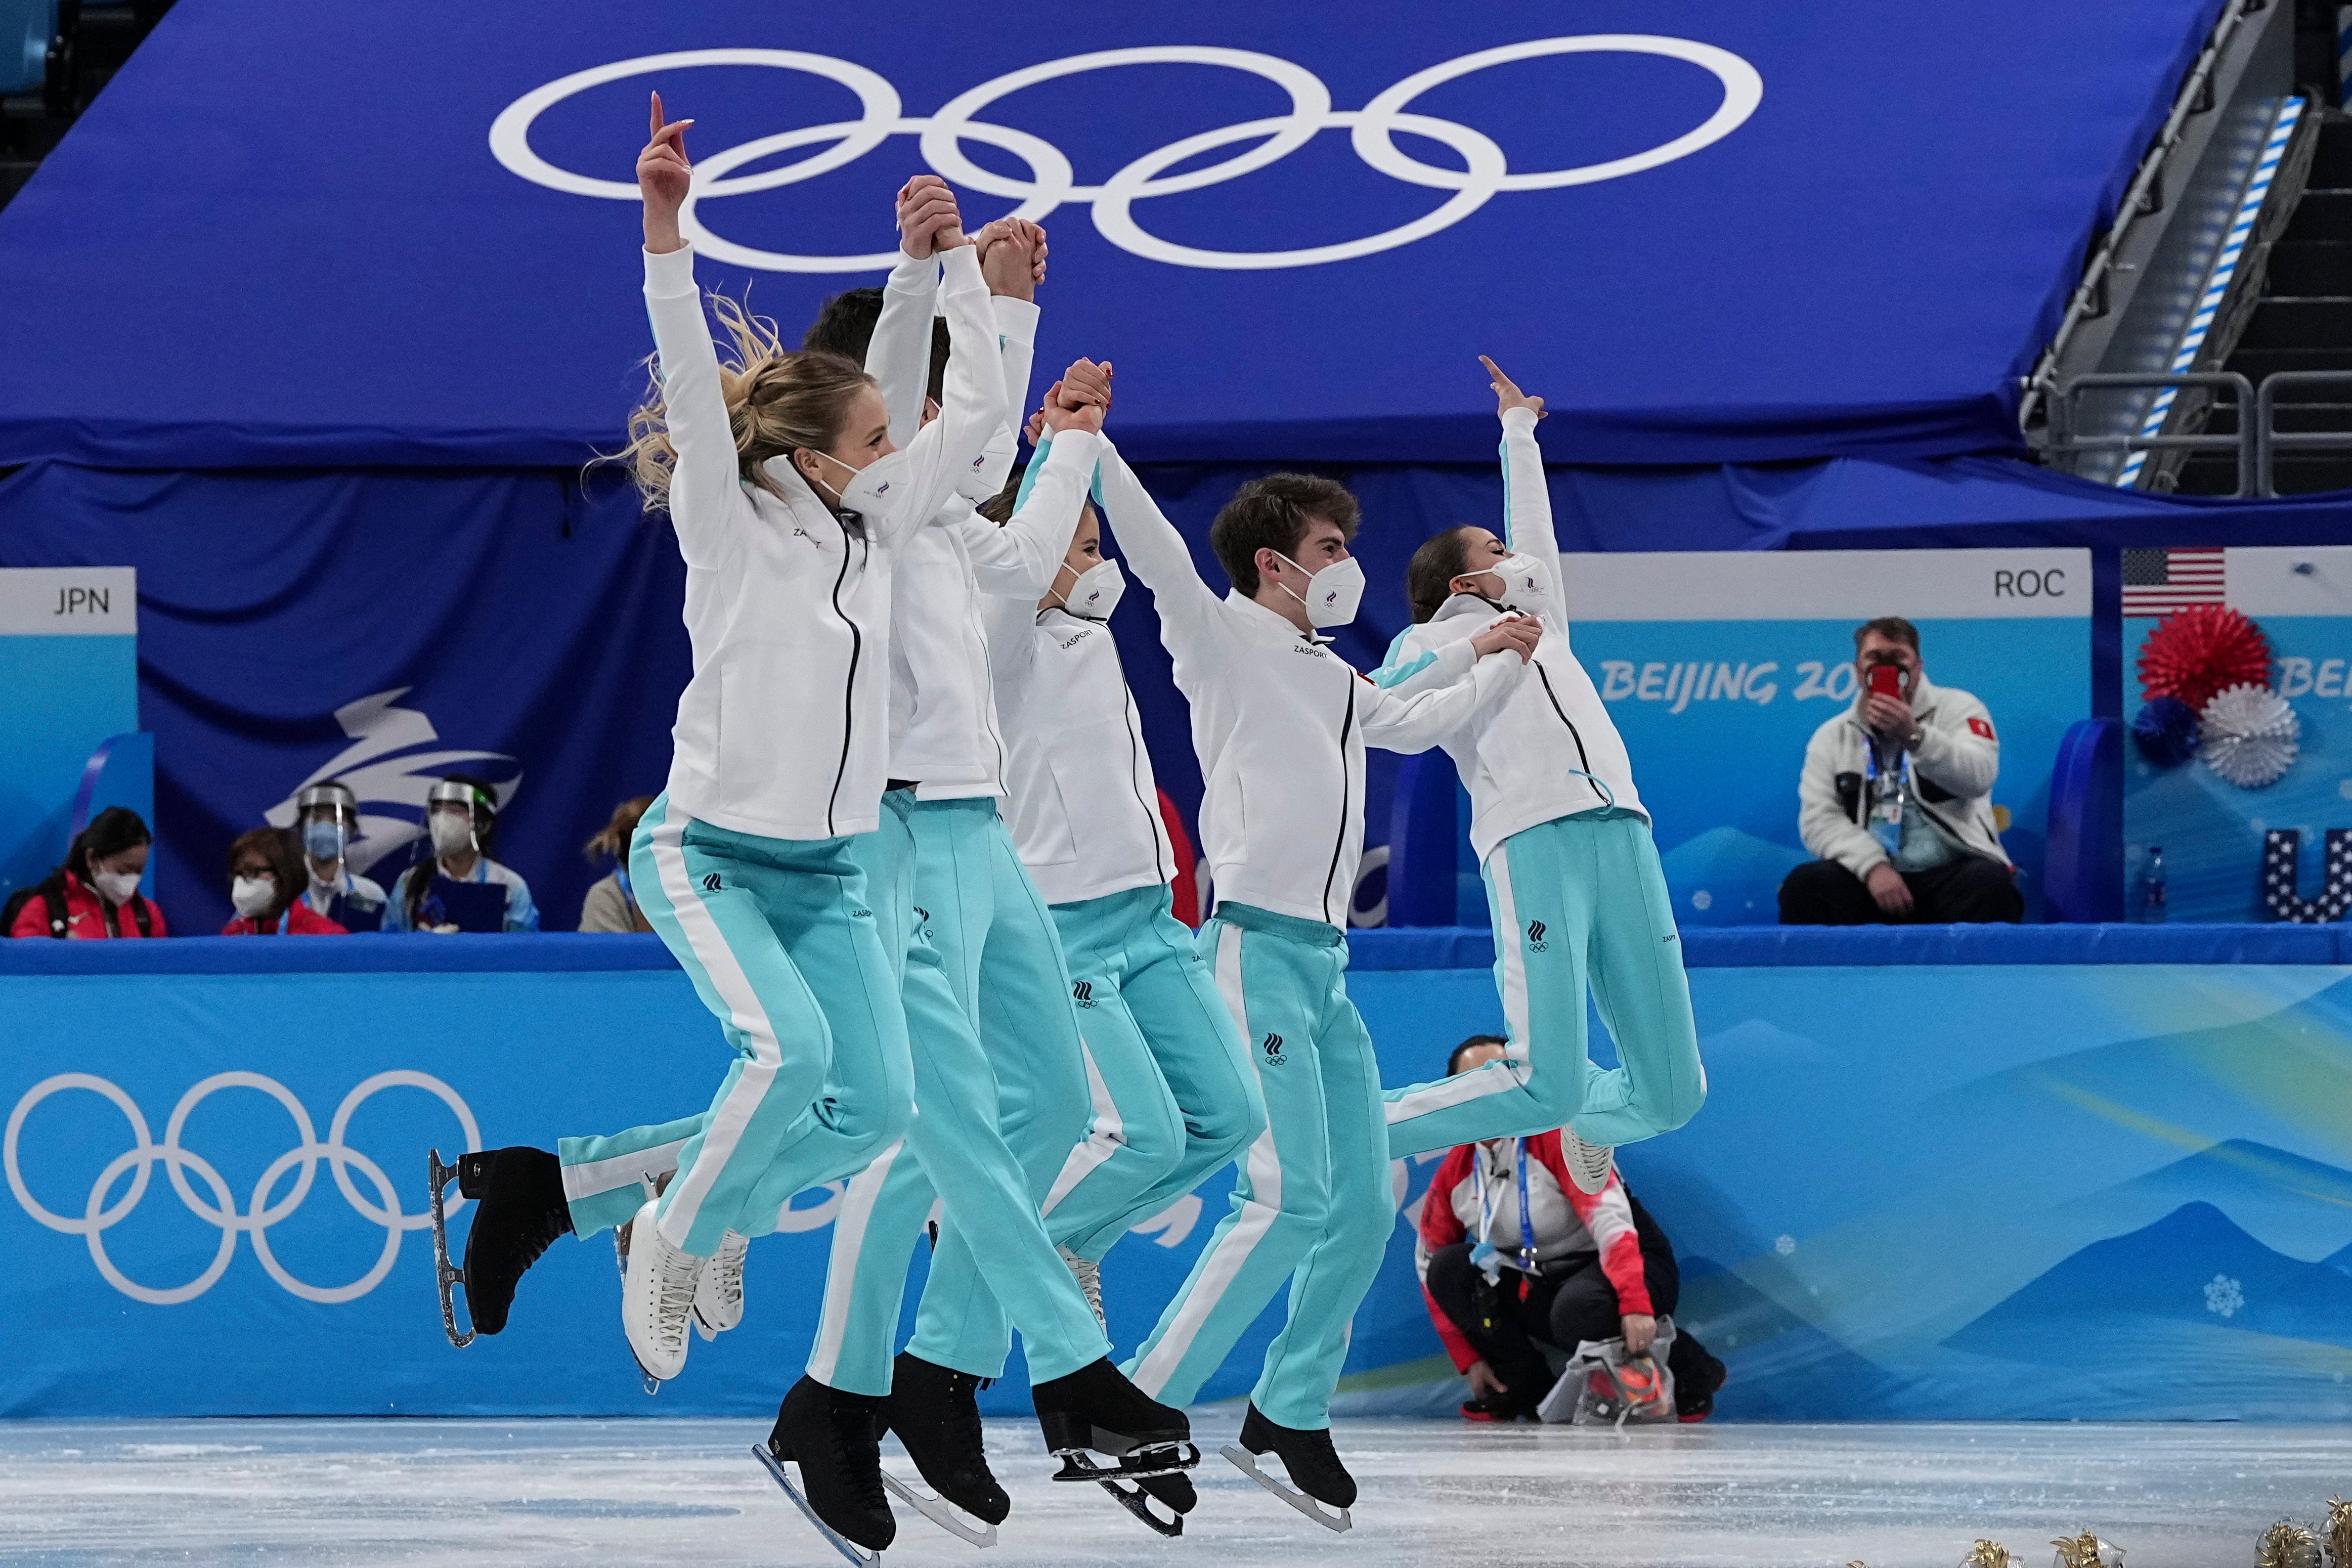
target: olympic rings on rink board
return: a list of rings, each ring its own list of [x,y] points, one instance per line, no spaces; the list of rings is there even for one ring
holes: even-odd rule
[[[286,1087],[260,1074],[236,1071],[215,1074],[194,1085],[173,1110],[162,1144],[152,1142],[145,1118],[131,1097],[112,1082],[88,1073],[59,1073],[34,1086],[18,1102],[7,1121],[0,1156],[10,1189],[25,1211],[47,1229],[83,1236],[98,1271],[120,1292],[148,1304],[176,1305],[204,1295],[227,1270],[238,1233],[247,1233],[265,1271],[289,1292],[306,1300],[330,1304],[348,1302],[370,1292],[386,1277],[397,1258],[402,1234],[430,1224],[429,1213],[404,1214],[392,1184],[378,1164],[343,1142],[352,1115],[362,1104],[383,1089],[419,1088],[439,1098],[457,1116],[469,1151],[481,1147],[476,1119],[464,1100],[446,1082],[423,1072],[393,1069],[364,1079],[343,1099],[331,1122],[327,1142],[319,1142],[308,1110]],[[131,1128],[135,1146],[113,1159],[95,1180],[79,1219],[54,1213],[32,1196],[19,1164],[19,1139],[30,1111],[49,1097],[73,1089],[97,1093],[121,1110]],[[316,1287],[291,1275],[270,1251],[266,1231],[293,1213],[310,1194],[320,1161],[326,1162],[345,1201],[364,1218],[385,1228],[384,1247],[370,1269],[357,1280],[337,1287]],[[144,1195],[156,1163],[161,1163],[184,1207],[222,1232],[220,1246],[206,1268],[189,1283],[163,1289],[142,1285],[125,1277],[107,1253],[101,1235],[122,1220]],[[299,1142],[265,1169],[243,1214],[215,1167],[180,1145],[187,1117],[210,1095],[231,1087],[256,1089],[277,1100],[293,1121]],[[352,1181],[349,1168],[356,1166],[379,1200],[371,1204]],[[297,1171],[288,1194],[273,1202],[271,1194],[289,1170]],[[208,1205],[186,1179],[191,1169],[211,1193]],[[108,1195],[127,1172],[131,1178],[121,1196],[109,1204]]]
[[[1473,52],[1423,69],[1385,89],[1360,110],[1334,110],[1327,86],[1306,68],[1265,53],[1213,46],[1160,45],[1094,51],[1022,68],[962,92],[931,116],[905,116],[898,89],[872,69],[832,57],[784,49],[711,48],[677,51],[610,63],[562,77],[519,98],[497,117],[488,132],[491,153],[516,175],[560,192],[608,199],[639,201],[635,182],[585,176],[551,164],[530,149],[528,133],[539,114],[583,90],[635,76],[703,66],[762,66],[806,73],[845,86],[860,100],[861,116],[762,136],[699,158],[678,221],[697,251],[719,261],[765,270],[818,274],[887,270],[898,252],[816,257],[760,249],[718,237],[701,219],[703,201],[789,186],[855,163],[894,135],[918,135],[924,162],[955,185],[1019,202],[1013,215],[1038,222],[1065,204],[1088,204],[1097,229],[1115,246],[1148,259],[1205,269],[1259,270],[1320,265],[1365,257],[1414,242],[1452,226],[1501,193],[1554,189],[1623,177],[1684,158],[1731,134],[1755,112],[1764,94],[1760,73],[1736,53],[1694,40],[1643,34],[1601,34],[1530,40]],[[1712,72],[1722,86],[1721,104],[1696,128],[1639,153],[1570,168],[1514,174],[1493,139],[1456,121],[1408,112],[1408,106],[1433,89],[1492,67],[1543,57],[1630,52],[1681,60]],[[1182,245],[1147,232],[1132,214],[1136,201],[1221,184],[1278,162],[1326,130],[1347,130],[1352,150],[1366,165],[1398,181],[1454,193],[1431,214],[1378,234],[1306,248],[1257,252],[1211,250]],[[1002,98],[1043,82],[1115,67],[1171,64],[1215,67],[1259,76],[1288,93],[1290,111],[1194,134],[1140,155],[1097,185],[1078,183],[1070,157],[1040,136],[972,117]],[[965,156],[967,138],[1009,152],[1028,166],[1027,181],[995,174]],[[1461,171],[1417,160],[1395,144],[1398,131],[1440,142],[1463,157]],[[1199,154],[1238,142],[1255,143],[1217,163],[1173,175],[1161,173]],[[823,151],[780,167],[736,176],[738,168],[797,148],[824,146]]]

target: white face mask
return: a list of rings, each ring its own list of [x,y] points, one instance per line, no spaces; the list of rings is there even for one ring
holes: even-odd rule
[[[240,916],[249,919],[257,918],[270,908],[277,896],[276,883],[273,879],[239,877],[233,880],[231,891],[232,903]]]
[[[434,812],[429,819],[428,826],[431,841],[436,856],[447,857],[472,850],[477,847],[471,816],[453,812]]]
[[[1107,619],[1121,598],[1126,584],[1120,564],[1114,559],[1106,559],[1076,574],[1075,582],[1063,599],[1064,605],[1073,616],[1094,620]]]
[[[1310,625],[1319,629],[1348,625],[1356,617],[1365,587],[1365,578],[1360,563],[1349,556],[1310,574],[1307,592],[1302,596],[1286,588],[1304,604]],[[1307,569],[1286,555],[1279,558],[1304,573]]]
[[[141,879],[141,873],[116,871],[96,871],[91,879],[100,893],[116,906],[125,905],[136,893]]]
[[[1556,595],[1551,572],[1544,563],[1529,555],[1512,553],[1494,563],[1487,570],[1502,579],[1505,589],[1500,600],[1515,607],[1538,613],[1555,606]]]
[[[817,452],[812,454],[846,476],[845,487],[834,492],[834,504],[842,510],[856,512],[872,523],[889,518],[895,508],[903,503],[908,489],[910,454],[900,450],[879,458],[863,468],[854,469],[827,454]]]

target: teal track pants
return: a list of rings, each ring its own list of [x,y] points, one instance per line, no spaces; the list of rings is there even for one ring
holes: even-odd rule
[[[1348,954],[1341,932],[1328,925],[1226,902],[1197,939],[1248,1048],[1265,1112],[1265,1127],[1249,1147],[1232,1204],[1179,1293],[1126,1371],[1140,1389],[1167,1404],[1188,1405],[1286,1279],[1291,1284],[1287,1322],[1269,1348],[1252,1400],[1271,1421],[1300,1429],[1328,1426],[1329,1401],[1346,1354],[1349,1321],[1378,1272],[1394,1224],[1388,1131],[1372,1042],[1343,984]]]
[[[697,1257],[714,1255],[726,1230],[765,1235],[793,1192],[850,1173],[904,1134],[912,1119],[913,1074],[892,964],[866,899],[866,876],[851,853],[852,839],[784,840],[729,832],[674,811],[665,793],[647,810],[631,844],[631,872],[641,907],[719,1022],[736,1056],[709,1109],[699,1115],[611,1137],[563,1139],[558,1147],[576,1232],[583,1237],[630,1218],[644,1201],[641,1180],[677,1168],[658,1210],[663,1237]]]
[[[910,865],[912,927],[907,931],[904,1000],[914,1063],[917,1117],[903,1143],[885,1150],[851,1181],[835,1220],[827,1290],[807,1372],[820,1384],[869,1396],[887,1394],[906,1274],[937,1196],[943,1214],[912,1350],[926,1360],[987,1377],[1002,1373],[1012,1327],[1021,1331],[1033,1381],[1063,1376],[1109,1353],[1106,1340],[1038,1215],[1043,1196],[1090,1118],[1085,1061],[1061,951],[1049,911],[1022,868],[992,799],[917,802],[902,790],[888,795],[883,829],[856,842],[873,879],[888,885]],[[978,1020],[1001,1007],[1009,1026],[983,1035]]]
[[[1705,1100],[1706,1080],[1670,899],[1647,822],[1640,815],[1613,808],[1548,821],[1509,837],[1491,852],[1483,867],[1496,947],[1496,973],[1509,1039],[1506,1058],[1454,1077],[1391,1091],[1386,1095],[1390,1152],[1398,1158],[1491,1138],[1528,1135],[1569,1125],[1587,1142],[1617,1147],[1678,1128],[1695,1115]],[[1603,1070],[1588,1060],[1587,988],[1617,1046],[1621,1067]]]
[[[1050,1237],[1080,1257],[1098,1262],[1133,1225],[1162,1211],[1242,1151],[1264,1130],[1265,1112],[1246,1051],[1192,932],[1173,917],[1164,883],[1051,907],[1065,952],[1087,1052],[1093,1115],[1087,1135],[1065,1160],[1042,1206]],[[1014,1020],[995,1016],[983,999],[982,1034],[1010,1026]]]

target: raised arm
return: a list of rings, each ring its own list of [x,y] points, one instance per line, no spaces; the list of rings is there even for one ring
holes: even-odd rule
[[[1015,511],[1002,529],[979,517],[960,524],[977,584],[984,594],[1006,595],[1033,603],[1050,590],[1075,536],[1105,440],[1097,430],[1074,421],[1045,437],[1025,478]],[[1057,383],[1048,398],[1049,405],[1058,400],[1064,383]],[[1082,360],[1071,371],[1076,375],[1091,363]]]
[[[1181,534],[1165,517],[1141,482],[1106,439],[1099,463],[1102,504],[1122,558],[1153,595],[1165,636],[1195,633],[1214,624],[1222,605],[1218,595],[1200,577]]]
[[[1021,423],[1026,410],[1039,315],[1034,293],[1043,275],[1046,241],[1045,229],[1024,219],[1007,217],[988,225],[976,238],[983,272],[991,289],[1002,361],[1005,402],[1000,437],[992,441],[990,459],[975,485],[967,487],[964,493],[984,500],[1003,488],[1017,453]]]
[[[1000,427],[1003,398],[1002,366],[987,288],[972,246],[957,230],[945,254],[942,301],[950,328],[950,350],[941,414],[920,430],[908,447],[907,494],[877,523],[881,536],[887,542],[928,522],[957,490],[958,482],[982,463],[991,435]]]
[[[1498,400],[1498,416],[1504,431],[1500,449],[1505,486],[1506,542],[1515,552],[1536,557],[1550,569],[1555,582],[1559,582],[1559,554],[1542,458],[1534,434],[1536,424],[1544,416],[1542,397],[1525,395],[1489,358],[1481,356]]]
[[[868,342],[865,369],[876,381],[885,401],[892,443],[903,448],[910,445],[920,427],[928,392],[933,322],[940,271],[933,237],[944,219],[954,212],[952,195],[937,176],[925,174],[912,177],[898,194],[897,210],[901,243],[898,259],[885,286],[881,310]]]
[[[663,424],[674,458],[667,504],[685,558],[698,568],[716,566],[731,541],[726,519],[740,498],[740,462],[719,380],[717,355],[695,283],[693,254],[678,232],[677,215],[691,183],[682,136],[692,121],[666,122],[657,93],[652,99],[650,137],[636,163],[644,205],[644,296],[658,353]]]

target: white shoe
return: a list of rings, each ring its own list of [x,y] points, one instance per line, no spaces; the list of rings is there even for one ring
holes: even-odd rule
[[[657,1228],[656,1202],[649,1200],[638,1212],[633,1224],[629,1264],[624,1279],[623,1312],[625,1331],[635,1356],[648,1377],[667,1381],[683,1369],[688,1345],[688,1328],[700,1279],[708,1260],[688,1254],[669,1243]]]
[[[720,1248],[703,1270],[695,1290],[693,1311],[696,1331],[707,1342],[740,1324],[743,1310],[743,1267],[750,1238],[730,1229],[723,1233]]]
[[[1066,1246],[1057,1249],[1075,1278],[1103,1331],[1108,1334],[1107,1317],[1102,1303],[1099,1263],[1078,1257]]]
[[[1575,1185],[1586,1194],[1598,1194],[1606,1189],[1613,1169],[1613,1148],[1587,1143],[1570,1128],[1560,1129],[1564,1163]]]

